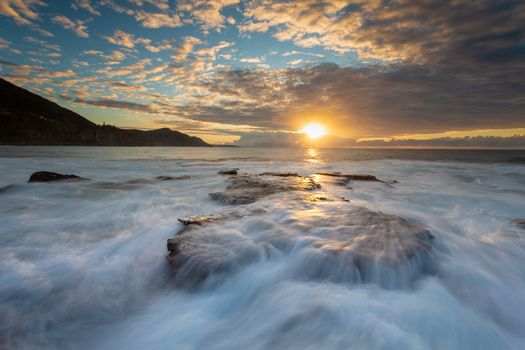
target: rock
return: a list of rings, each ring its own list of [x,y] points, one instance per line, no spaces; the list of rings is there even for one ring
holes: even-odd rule
[[[186,226],[184,230],[172,239],[168,239],[167,246],[169,253],[166,259],[169,262],[172,273],[178,286],[191,289],[199,286],[206,279],[211,276],[227,272],[232,272],[239,267],[252,262],[258,259],[260,255],[259,249],[246,238],[206,229],[195,229],[200,225]]]
[[[525,219],[513,219],[509,221],[510,223],[511,224],[521,229],[524,229],[525,231]]]
[[[371,175],[348,175],[342,174],[338,172],[333,172],[329,173],[325,172],[318,172],[317,175],[333,177],[341,178],[347,181],[347,182],[352,181],[369,181],[380,182],[384,183],[384,181],[380,180],[376,177]]]
[[[435,238],[430,231],[418,225],[411,223],[400,217],[380,212],[374,212],[364,207],[349,205],[334,207],[316,217],[307,213],[302,214],[301,218],[306,218],[297,223],[296,230],[314,234],[313,244],[302,252],[293,273],[302,278],[327,280],[344,283],[374,283],[385,288],[406,288],[423,275],[435,273],[436,267],[431,253],[432,249],[431,241]]]
[[[0,193],[5,193],[12,190],[18,186],[16,185],[10,184],[12,185],[7,185],[3,187],[0,188]],[[1,346],[0,348],[1,350]]]
[[[80,177],[76,175],[66,175],[58,173],[51,172],[45,171],[40,171],[32,174],[28,181],[29,183],[38,182],[47,182],[62,181],[66,180],[68,181],[72,181],[89,180],[86,178]]]
[[[223,215],[197,215],[195,216],[185,216],[178,219],[178,221],[185,225],[200,225],[224,219],[226,217]]]
[[[286,177],[301,177],[299,174],[295,173],[288,173],[270,172],[265,172],[258,175],[263,176],[269,176]]]
[[[223,175],[237,175],[239,170],[239,168],[234,168],[232,169],[222,170],[218,172],[218,174]]]
[[[157,175],[156,180],[161,181],[167,181],[180,180],[184,180],[191,179],[191,176],[187,175],[179,176],[166,176],[162,175],[164,176],[158,176]]]
[[[212,199],[231,205],[236,205],[253,203],[259,199],[276,193],[288,191],[308,191],[320,188],[320,185],[316,183],[311,177],[301,176],[294,174],[284,174],[266,173],[259,175],[240,175],[229,179],[230,183],[224,192],[210,193]]]
[[[168,241],[168,260],[178,285],[196,287],[210,276],[233,272],[262,258],[268,259],[286,254],[290,260],[288,273],[294,278],[306,280],[328,280],[335,283],[373,283],[385,288],[406,288],[423,275],[436,273],[436,265],[431,254],[433,236],[429,230],[395,215],[372,211],[366,208],[352,205],[339,201],[328,201],[322,206],[307,201],[299,203],[293,202],[291,206],[296,205],[292,215],[277,219],[272,215],[266,216],[272,211],[260,212],[246,210],[241,216],[234,211],[226,215],[199,216],[184,220],[187,224],[179,234]],[[231,219],[242,220],[233,224]]]

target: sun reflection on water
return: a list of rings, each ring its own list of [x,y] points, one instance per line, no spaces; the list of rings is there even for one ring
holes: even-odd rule
[[[306,150],[306,156],[305,161],[311,163],[321,163],[322,161],[320,156],[320,152],[316,149],[312,148],[310,148]]]

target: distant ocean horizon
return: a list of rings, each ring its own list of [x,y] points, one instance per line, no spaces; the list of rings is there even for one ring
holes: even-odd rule
[[[215,147],[138,146],[22,146],[0,145],[0,157],[52,157],[71,156],[83,158],[98,157],[106,159],[218,159],[257,160],[261,161],[272,160],[284,161],[288,160],[299,161],[310,161],[314,160],[325,161],[355,161],[388,159],[409,160],[441,160],[477,162],[502,162],[525,163],[525,149],[488,149],[466,148],[307,148],[285,147],[231,147],[219,145]]]

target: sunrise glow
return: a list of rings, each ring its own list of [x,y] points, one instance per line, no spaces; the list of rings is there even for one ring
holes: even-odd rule
[[[322,136],[326,135],[326,130],[324,126],[320,124],[315,123],[311,123],[307,125],[300,131],[304,133],[311,139],[316,139]]]

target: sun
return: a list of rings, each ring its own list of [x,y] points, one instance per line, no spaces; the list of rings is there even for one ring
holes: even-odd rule
[[[316,139],[322,136],[326,135],[326,130],[324,126],[320,124],[314,123],[310,123],[305,126],[301,131],[306,134],[307,134],[308,137],[312,139]]]

